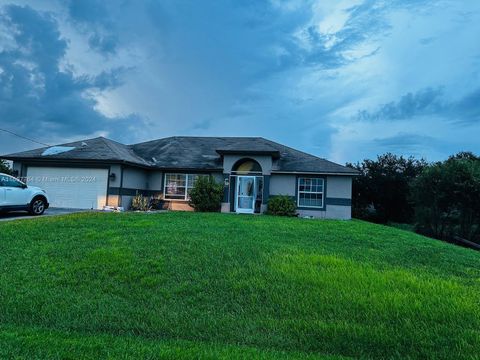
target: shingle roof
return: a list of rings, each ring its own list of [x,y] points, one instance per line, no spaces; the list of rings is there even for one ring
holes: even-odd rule
[[[56,154],[52,155],[42,155],[44,151],[52,147],[45,147],[36,149],[3,156],[3,158],[11,160],[31,159],[46,160],[62,160],[119,161],[139,165],[150,165],[147,161],[135,154],[129,146],[119,143],[103,137],[95,138],[58,145],[61,147],[74,147],[74,149]]]
[[[244,152],[249,154],[256,153],[268,153],[275,155],[272,172],[309,172],[318,173],[357,174],[356,170],[329,161],[260,137],[191,137],[179,136],[159,139],[132,145],[125,145],[102,137],[64,144],[60,146],[76,147],[75,149],[57,154],[45,156],[41,154],[48,148],[42,148],[3,156],[3,158],[11,160],[31,159],[60,160],[111,161],[128,163],[134,165],[156,168],[171,169],[214,170],[222,169],[221,153]]]

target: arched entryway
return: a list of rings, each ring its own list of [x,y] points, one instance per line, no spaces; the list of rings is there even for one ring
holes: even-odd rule
[[[248,158],[244,158],[237,161],[233,166],[231,172],[232,182],[235,186],[234,197],[234,211],[238,213],[260,213],[263,197],[263,177],[261,165],[256,160]]]

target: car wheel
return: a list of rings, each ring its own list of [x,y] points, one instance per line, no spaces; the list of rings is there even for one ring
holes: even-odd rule
[[[46,208],[46,203],[44,199],[40,198],[34,198],[31,203],[30,206],[30,211],[29,211],[31,215],[38,216],[43,214]]]

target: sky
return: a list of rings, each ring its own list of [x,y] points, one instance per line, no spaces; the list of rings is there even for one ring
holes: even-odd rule
[[[130,0],[12,1],[0,0],[0,128],[51,145],[100,136],[129,144],[170,136],[261,136],[340,163],[360,161],[387,152],[437,161],[459,151],[480,152],[480,0],[340,0],[322,1],[238,0],[184,1]],[[42,146],[0,131],[0,155]]]

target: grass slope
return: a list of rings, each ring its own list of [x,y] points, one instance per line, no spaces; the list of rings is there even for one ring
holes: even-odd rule
[[[405,231],[358,221],[319,221],[270,217],[188,213],[144,214],[110,214],[92,213],[0,223],[0,358],[51,359],[85,358],[164,359],[212,358],[241,359],[260,358],[264,359],[417,358],[471,359],[480,357],[480,253],[422,237]]]

